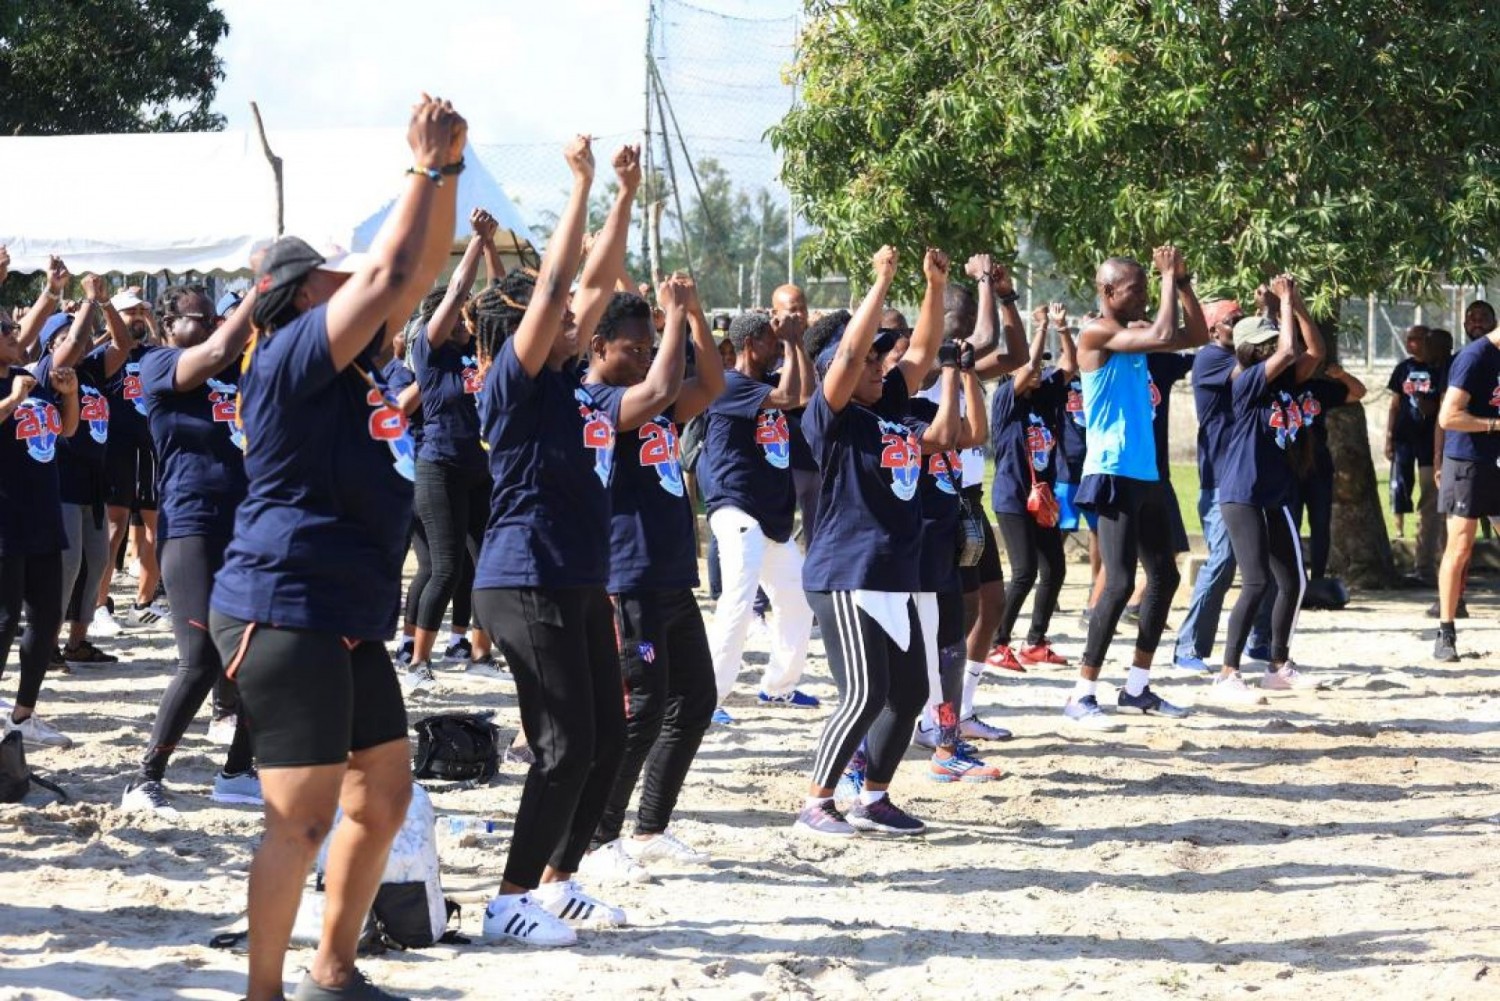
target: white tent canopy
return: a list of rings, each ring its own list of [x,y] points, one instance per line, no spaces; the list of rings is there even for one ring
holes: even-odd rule
[[[0,245],[7,245],[15,272],[43,271],[51,254],[62,256],[73,273],[235,272],[246,268],[253,245],[276,236],[277,198],[273,170],[254,131],[0,138]],[[325,129],[321,130],[267,130],[270,147],[283,161],[285,233],[305,238],[311,245],[366,250],[392,206],[411,158],[403,129]],[[469,212],[476,207],[487,208],[500,224],[497,240],[502,252],[534,241],[522,216],[471,148],[465,155],[467,169],[459,178],[455,242],[467,241]]]

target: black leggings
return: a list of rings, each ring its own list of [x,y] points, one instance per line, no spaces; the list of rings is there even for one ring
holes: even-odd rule
[[[16,704],[18,708],[33,709],[55,649],[55,641],[62,622],[62,556],[60,551],[33,555],[0,556],[0,672],[8,661],[10,649],[20,629],[23,607],[28,628],[20,641],[19,655],[21,671]]]
[[[1325,577],[1331,551],[1331,529],[1333,502],[1333,473],[1331,469],[1319,470],[1315,469],[1299,483],[1297,504],[1293,511],[1294,521],[1300,527],[1304,507],[1306,511],[1312,576],[1318,578]]]
[[[479,625],[491,635],[509,663],[515,682],[523,730],[534,755],[517,810],[504,880],[527,889],[536,888],[547,864],[563,874],[575,872],[595,833],[615,783],[626,735],[620,661],[615,641],[612,606],[603,587],[586,588],[506,588],[476,590],[475,604]]]
[[[1243,648],[1257,610],[1273,577],[1276,583],[1277,592],[1271,615],[1271,658],[1277,665],[1288,659],[1291,636],[1302,600],[1305,581],[1299,540],[1290,511],[1284,506],[1265,509],[1250,504],[1220,503],[1220,510],[1240,572],[1241,590],[1230,616],[1226,638],[1224,664],[1238,670]]]
[[[1061,531],[1056,527],[1047,528],[1039,525],[1031,515],[997,512],[996,517],[1010,563],[1010,577],[1006,587],[1006,603],[998,634],[998,643],[1007,647],[1011,644],[1014,626],[1023,603],[1035,584],[1037,588],[1026,643],[1033,647],[1044,640],[1066,572]]]
[[[455,604],[454,625],[459,626],[459,608],[454,596],[461,591],[472,592],[474,559],[481,545],[489,512],[491,483],[487,472],[419,460],[416,465],[414,508],[424,533],[429,555],[430,572],[426,584],[418,593],[415,626],[434,632],[441,627],[444,613],[451,601]],[[467,624],[470,595],[465,594],[463,618]]]
[[[717,685],[703,619],[692,589],[640,590],[614,596],[619,665],[625,685],[625,744],[617,776],[593,842],[599,846],[619,838],[631,796],[645,768],[634,833],[655,835],[667,829],[681,790],[717,703]]]
[[[1180,578],[1172,538],[1172,523],[1167,506],[1173,499],[1163,482],[1115,477],[1112,502],[1097,506],[1097,535],[1106,582],[1092,615],[1081,665],[1096,669],[1102,667],[1121,616],[1134,589],[1137,563],[1143,568],[1147,579],[1135,649],[1148,654],[1155,652]]]
[[[215,574],[222,564],[229,539],[204,536],[191,536],[158,540],[160,566],[170,605],[172,626],[179,657],[178,667],[161,699],[139,775],[143,780],[161,782],[169,760],[209,693],[219,686],[228,690],[216,701],[227,700],[238,710],[237,689],[225,675],[221,658],[208,627],[210,595]],[[226,756],[223,772],[230,775],[244,773],[252,764],[249,714],[238,712],[234,737]]]
[[[921,625],[914,601],[908,597],[905,605],[910,640],[903,651],[877,622],[855,604],[854,592],[831,592],[807,592],[807,598],[823,632],[829,666],[839,691],[840,705],[825,724],[814,759],[812,782],[818,788],[833,788],[861,741],[866,741],[866,781],[879,785],[890,782],[911,740],[914,722],[926,703],[929,689]]]

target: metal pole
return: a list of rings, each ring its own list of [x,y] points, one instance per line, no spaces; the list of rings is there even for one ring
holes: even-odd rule
[[[1376,329],[1378,319],[1376,299],[1374,293],[1367,295],[1367,324],[1365,360],[1367,370],[1373,370],[1374,365]]]
[[[641,256],[657,263],[658,257],[652,255],[652,246],[650,242],[652,202],[659,196],[655,189],[654,159],[652,155],[652,86],[653,76],[650,71],[653,55],[653,42],[655,30],[655,1],[648,2],[648,19],[646,40],[644,94],[645,108],[645,124],[643,134],[643,174],[644,182],[640,196],[642,217],[641,232]],[[654,288],[657,280],[653,272],[652,280]]]

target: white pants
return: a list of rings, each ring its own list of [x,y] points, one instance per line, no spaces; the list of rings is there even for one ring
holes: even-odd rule
[[[718,508],[708,520],[717,543],[722,574],[722,591],[709,632],[710,647],[721,705],[732,690],[739,672],[757,587],[763,587],[770,601],[772,642],[769,663],[763,675],[761,691],[772,696],[787,695],[798,685],[804,669],[813,617],[802,586],[803,556],[794,542],[780,543],[767,539],[755,519],[737,508]]]

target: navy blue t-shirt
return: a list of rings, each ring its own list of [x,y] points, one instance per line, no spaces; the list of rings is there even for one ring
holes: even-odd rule
[[[78,377],[80,413],[78,429],[72,437],[61,440],[58,456],[60,495],[63,503],[78,505],[103,504],[109,489],[105,463],[105,450],[110,428],[110,407],[104,361],[108,346],[101,345],[88,353],[74,368]]]
[[[512,340],[506,340],[485,376],[482,392],[483,435],[488,442],[490,470],[494,482],[491,509],[475,579],[475,588],[557,588],[606,586],[609,577],[611,532],[609,494],[613,472],[619,409],[625,388],[582,384],[575,364],[556,372],[545,365],[533,378],[522,367]]]
[[[922,531],[919,591],[945,593],[960,591],[962,587],[956,556],[960,501],[959,492],[964,487],[962,460],[957,450],[924,454],[920,488]],[[919,439],[937,416],[939,404],[928,399],[917,397],[910,400],[907,425]]]
[[[1076,372],[1067,384],[1060,429],[1061,452],[1057,465],[1056,481],[1060,483],[1076,483],[1082,480],[1082,471],[1087,452],[1086,433],[1086,419],[1083,403],[1081,378]]]
[[[151,439],[146,417],[146,400],[140,377],[140,366],[143,356],[157,349],[155,345],[137,344],[128,354],[125,362],[108,381],[106,387],[110,405],[110,435],[120,441],[130,441],[142,447],[150,447]]]
[[[1013,380],[1006,380],[997,387],[992,398],[990,428],[995,450],[995,469],[991,495],[992,509],[998,513],[1027,514],[1026,502],[1031,489],[1033,470],[1037,482],[1055,483],[1058,470],[1057,453],[1057,435],[1068,393],[1068,381],[1060,369],[1052,368],[1044,374],[1038,386],[1023,398],[1015,396]]]
[[[920,572],[922,512],[918,492],[922,466],[919,440],[904,422],[909,410],[909,393],[901,369],[894,369],[885,377],[883,397],[872,409],[851,401],[836,415],[819,389],[806,409],[803,427],[822,474],[817,524],[807,552],[803,570],[803,589],[812,592],[847,591],[918,592],[921,588]]]
[[[480,441],[481,428],[476,399],[481,387],[481,379],[472,346],[461,346],[449,340],[435,348],[430,346],[424,325],[412,336],[408,349],[413,372],[420,386],[423,429],[416,456],[424,461],[475,469],[484,468],[485,458]]]
[[[1309,475],[1314,474],[1331,477],[1333,472],[1333,461],[1328,445],[1327,411],[1345,404],[1348,400],[1349,388],[1340,381],[1318,376],[1297,388],[1296,396],[1303,423],[1303,432],[1311,435],[1314,460]],[[1432,446],[1429,437],[1429,453]]]
[[[35,385],[29,395],[0,427],[0,556],[36,555],[63,551],[67,546],[60,505],[58,467],[56,460],[61,418],[57,395],[50,385],[51,357],[46,355],[34,366]],[[15,378],[25,370],[13,367],[0,374],[0,399],[9,396]]]
[[[148,420],[157,457],[158,537],[165,539],[206,536],[227,541],[233,533],[236,510],[245,499],[247,488],[243,449],[244,439],[237,418],[239,367],[237,360],[196,390],[177,391],[174,373],[183,350],[163,347],[142,359],[140,375],[147,402]]]
[[[1216,489],[1216,469],[1227,446],[1232,412],[1231,376],[1237,363],[1233,350],[1211,343],[1198,350],[1192,368],[1192,383],[1198,427],[1197,458],[1201,491]]]
[[[1269,383],[1266,378],[1266,363],[1262,361],[1234,377],[1231,385],[1232,409],[1222,462],[1216,464],[1218,499],[1220,503],[1241,503],[1271,509],[1291,502],[1295,494],[1295,479],[1288,453],[1304,428],[1291,370]]]
[[[1168,435],[1170,420],[1171,388],[1193,369],[1194,360],[1192,355],[1172,352],[1154,352],[1147,355],[1147,363],[1153,411],[1153,432],[1156,449],[1158,473],[1163,482],[1170,480],[1170,466],[1168,448]]]
[[[1415,451],[1418,465],[1431,465],[1434,460],[1434,442],[1438,411],[1444,390],[1441,370],[1408,357],[1396,366],[1388,382],[1389,391],[1401,396],[1393,429],[1393,440],[1409,446]],[[1423,413],[1423,404],[1429,404],[1430,413]]]
[[[782,543],[791,538],[795,511],[795,493],[791,472],[790,430],[786,416],[778,409],[763,406],[773,388],[731,369],[725,373],[725,389],[708,408],[704,445],[700,462],[707,514],[711,515],[721,507],[734,507],[756,519],[767,538]]]
[[[611,557],[608,589],[613,594],[639,589],[673,589],[697,587],[698,581],[694,510],[684,485],[679,432],[672,407],[636,430],[617,434],[611,500]]]
[[[233,537],[214,585],[212,608],[238,619],[337,634],[352,640],[385,640],[395,632],[412,502],[413,454],[405,419],[379,379],[370,348],[342,372],[334,367],[327,331],[327,306],[318,306],[257,343],[239,382],[248,494],[237,513]]]
[[[1481,419],[1500,418],[1500,350],[1486,336],[1469,343],[1454,358],[1448,371],[1447,385],[1466,391],[1471,396],[1466,412]],[[1457,432],[1445,431],[1444,455],[1463,460],[1479,462],[1500,462],[1500,434]]]

